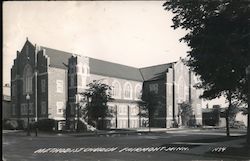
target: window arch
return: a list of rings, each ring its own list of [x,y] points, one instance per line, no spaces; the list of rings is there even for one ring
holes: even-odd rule
[[[124,86],[124,97],[130,99],[132,98],[132,85],[128,82],[126,82]]]
[[[120,97],[120,93],[121,89],[120,83],[118,81],[114,81],[112,84],[112,91],[111,92],[112,96],[116,98]]]
[[[28,64],[27,64],[24,69],[23,74],[23,91],[26,93],[32,93],[32,79],[33,75],[31,66]]]
[[[107,85],[109,84],[107,78],[106,80],[105,78],[101,80],[101,83]]]

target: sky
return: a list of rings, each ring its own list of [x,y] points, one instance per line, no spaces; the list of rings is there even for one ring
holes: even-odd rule
[[[25,42],[27,37],[31,43],[35,44],[91,57],[134,67],[144,67],[176,61],[181,57],[183,58],[187,56],[188,46],[184,43],[178,40],[188,32],[180,29],[175,30],[171,27],[173,14],[164,10],[162,5],[165,1],[82,1],[78,2],[66,1],[61,1],[5,2],[3,3],[3,84],[10,82],[10,70],[16,55],[16,50],[20,51]],[[222,104],[221,100],[216,104]]]

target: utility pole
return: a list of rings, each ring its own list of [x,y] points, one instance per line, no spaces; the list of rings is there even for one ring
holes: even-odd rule
[[[29,107],[30,95],[28,94],[26,95],[27,105],[27,136],[30,136],[30,119],[29,116],[30,118],[29,113]]]
[[[79,94],[76,94],[76,100],[77,114],[77,124],[76,131],[79,132],[80,132],[80,126],[79,128],[80,118],[80,108],[79,101],[80,103],[80,98]]]

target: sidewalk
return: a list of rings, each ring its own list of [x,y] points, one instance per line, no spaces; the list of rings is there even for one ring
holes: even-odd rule
[[[93,131],[81,132],[44,132],[38,131],[38,137],[68,137],[72,136],[76,137],[93,136],[100,136],[119,135],[138,135],[149,134],[147,135],[154,134],[165,134],[169,132],[178,132],[176,131],[182,132],[186,132],[186,130],[191,131],[200,131],[200,129],[194,129],[174,128],[169,129],[163,128],[150,128],[150,131],[149,128],[139,128],[137,129],[118,129],[102,130],[98,130],[94,132]],[[16,136],[26,136],[27,134],[27,132],[23,130],[3,130],[2,133],[3,135]],[[35,136],[35,135],[34,131],[31,131],[31,136]]]
[[[116,129],[102,130],[82,132],[44,132],[38,131],[38,137],[68,137],[72,136],[75,137],[94,136],[101,136],[120,135],[148,135],[172,133],[185,133],[190,132],[195,134],[212,134],[219,135],[220,132],[223,136],[225,135],[224,130],[219,131],[219,133],[213,133],[219,130],[218,129],[210,128],[209,129],[210,131],[203,133],[202,132],[208,129],[203,128],[168,128],[170,129],[162,128],[135,128],[133,129]],[[28,132],[21,130],[3,130],[2,133],[3,135],[22,136],[26,136]],[[236,136],[246,134],[243,132],[242,134],[241,132],[235,133],[232,132],[231,136],[236,135]],[[35,132],[31,130],[31,136],[35,136]]]

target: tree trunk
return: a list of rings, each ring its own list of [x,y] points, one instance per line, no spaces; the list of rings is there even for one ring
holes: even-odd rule
[[[98,125],[99,127],[98,121],[98,117],[96,120],[95,118],[95,122],[96,126],[95,124],[97,130],[99,129]]]
[[[230,132],[229,121],[229,115],[231,110],[232,100],[232,94],[230,90],[227,97],[227,98],[229,102],[229,105],[227,110],[226,111],[226,135],[229,136],[230,136]]]
[[[149,121],[149,133],[151,130],[151,126],[152,122],[150,121],[152,121],[151,108],[149,108],[149,115],[148,113],[149,119],[148,117]]]

